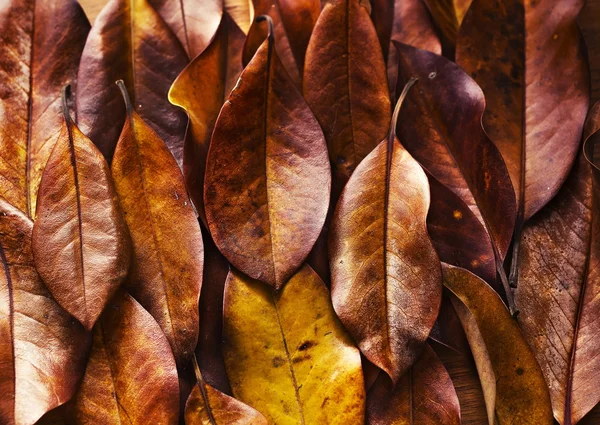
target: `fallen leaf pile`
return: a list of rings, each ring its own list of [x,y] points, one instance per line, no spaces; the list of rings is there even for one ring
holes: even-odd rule
[[[0,0],[0,425],[154,424],[159,425],[364,425],[600,425],[600,347],[600,103],[590,108],[589,63],[577,21],[583,0],[109,0],[92,27],[76,0]]]

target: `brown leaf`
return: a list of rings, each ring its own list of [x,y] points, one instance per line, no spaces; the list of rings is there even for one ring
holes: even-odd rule
[[[520,311],[519,322],[525,338],[535,353],[549,386],[553,404],[554,415],[560,424],[571,425],[578,423],[600,400],[600,345],[596,337],[596,331],[600,322],[600,170],[590,165],[582,154],[565,184],[554,199],[524,226],[519,263],[519,284],[515,294],[515,301]],[[591,150],[598,139],[598,133],[587,134],[587,147]],[[594,131],[598,130],[600,121],[592,112],[590,119],[596,118]]]
[[[126,117],[126,112],[114,82],[122,78],[131,95],[135,110],[165,142],[180,164],[182,163],[184,137],[187,120],[183,111],[168,102],[167,94],[172,83],[188,62],[187,54],[176,36],[146,0],[110,0],[98,16],[86,42],[78,75],[80,82],[77,99],[78,123],[83,132],[95,143],[106,158],[110,162]]]
[[[398,43],[399,63],[399,83],[403,84],[412,77],[419,78],[418,89],[410,92],[398,119],[398,136],[409,152],[439,181],[457,194],[482,220],[491,236],[500,258],[504,258],[512,239],[516,213],[516,203],[508,172],[500,153],[481,128],[481,118],[485,108],[485,99],[481,90],[473,80],[453,63],[438,55]]]
[[[185,408],[185,425],[268,425],[268,422],[264,416],[254,409],[247,405],[213,388],[205,382],[200,371],[196,368],[196,372],[198,380],[187,401]]]
[[[319,235],[327,213],[330,190],[330,170],[324,136],[310,109],[286,73],[273,47],[272,32],[246,68],[222,109],[214,130],[207,162],[204,197],[207,221],[216,245],[234,266],[251,277],[262,281],[279,289],[302,264]]]
[[[247,34],[255,16],[252,0],[223,0],[223,8],[245,35]]]
[[[131,243],[108,165],[99,151],[72,121],[64,96],[64,118],[62,130],[46,166],[40,186],[36,221],[33,228],[33,240],[32,245],[36,268],[53,296],[63,308],[83,324],[90,331],[107,303],[125,279],[129,269],[131,253]]]
[[[241,53],[245,38],[244,34],[229,16],[225,13],[215,37],[207,48],[183,70],[172,85],[168,95],[171,103],[184,109],[189,117],[189,124],[186,134],[183,156],[183,168],[187,189],[202,220],[206,225],[203,197],[206,162],[211,136],[221,107],[237,81],[242,70]]]
[[[333,165],[333,196],[335,200],[353,171],[358,165],[386,136],[390,118],[390,104],[385,65],[374,27],[367,10],[358,0],[330,0],[324,7],[313,30],[306,54],[303,87],[303,94],[323,129],[329,149],[330,158]]]
[[[577,154],[589,99],[589,73],[582,40],[576,19],[584,0],[543,1],[524,3],[518,0],[480,0],[473,3],[465,17],[458,36],[456,50],[456,61],[482,88],[487,100],[487,108],[483,118],[484,127],[501,152],[509,171],[518,203],[518,226],[531,217],[554,197],[565,180]]]
[[[456,45],[457,34],[465,15],[470,7],[472,0],[423,0],[431,14],[436,26],[440,30],[445,55],[450,58],[454,58],[454,52]]]
[[[0,31],[2,38],[0,45],[0,149],[2,153],[0,160],[0,196],[31,217],[35,217],[37,192],[42,173],[55,141],[61,132],[62,120],[60,114],[60,90],[68,83],[74,85],[81,54],[90,26],[85,14],[77,2],[73,0],[51,1],[21,0],[5,0],[0,11]]]
[[[44,286],[34,267],[31,246],[31,236],[33,224],[22,212],[2,201],[0,208],[0,259],[3,267],[0,279],[0,382],[0,417],[4,425],[29,425],[34,423],[47,412],[69,400],[76,391],[76,385],[83,376],[90,340],[83,327],[61,309]]]
[[[298,88],[302,87],[302,76],[306,51],[313,28],[321,11],[320,0],[252,0],[255,16],[268,15],[272,18],[274,25],[275,47],[276,51],[291,79]],[[258,22],[253,22],[250,28],[243,53],[243,62],[247,66],[267,35],[267,29],[265,25]]]
[[[308,424],[358,424],[363,422],[365,395],[359,353],[334,313],[327,288],[312,269],[305,264],[290,280],[279,293],[273,293],[270,288],[235,271],[231,271],[227,280],[224,305],[224,352],[227,369],[235,396],[264,414],[270,422],[283,425]]]
[[[150,5],[156,10],[173,31],[186,51],[190,59],[194,59],[199,54],[207,47],[213,38],[216,32],[223,13],[223,0],[181,0],[177,1],[169,0],[149,0]]]
[[[125,98],[128,116],[116,149],[112,166],[112,175],[132,238],[134,255],[128,291],[153,315],[165,333],[170,343],[178,365],[182,365],[191,358],[198,339],[198,302],[202,280],[203,258],[203,248],[200,228],[186,191],[182,175],[173,157],[163,142],[132,108],[124,85],[121,80],[119,84]]]
[[[426,345],[423,354],[419,359],[402,377],[395,388],[391,388],[391,383],[387,375],[381,374],[368,394],[367,411],[367,424],[372,425],[460,425],[460,407],[455,389],[448,373],[435,353],[430,346]]]
[[[429,188],[426,176],[418,164],[400,144],[395,135],[394,127],[402,99],[397,106],[387,140],[382,141],[358,166],[343,191],[335,211],[329,238],[329,246],[332,281],[332,299],[337,314],[365,356],[388,374],[395,385],[401,376],[418,358],[437,315],[442,293],[440,263],[427,232],[425,222],[429,205]]]
[[[179,398],[179,391],[175,361],[167,340],[157,323],[147,311],[126,293],[121,290],[111,302],[94,328],[92,349],[83,380],[76,395],[70,404],[69,409],[74,424],[88,424],[119,425],[124,423],[135,424],[157,424],[174,425],[178,424]]]
[[[444,264],[444,284],[455,296],[453,302],[464,328],[476,362],[488,410],[489,425],[519,424],[526,425],[552,425],[552,410],[548,390],[541,370],[537,363],[534,355],[521,334],[515,321],[496,292],[477,276],[466,270]]]

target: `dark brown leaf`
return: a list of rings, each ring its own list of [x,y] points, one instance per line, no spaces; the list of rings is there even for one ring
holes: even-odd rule
[[[453,58],[458,30],[466,13],[471,5],[472,0],[423,0],[431,14],[436,26],[440,30],[445,55],[450,58]]]

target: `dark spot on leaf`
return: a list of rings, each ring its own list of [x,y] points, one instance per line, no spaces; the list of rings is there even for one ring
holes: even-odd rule
[[[284,360],[283,358],[279,356],[275,356],[272,360],[272,366],[275,368],[277,368],[283,365],[284,364]]]
[[[313,341],[305,341],[305,342],[301,344],[298,348],[299,351],[304,351],[316,345],[317,345],[317,343]]]
[[[523,375],[524,373],[524,369],[520,367],[519,366],[516,370],[516,373],[519,375]]]

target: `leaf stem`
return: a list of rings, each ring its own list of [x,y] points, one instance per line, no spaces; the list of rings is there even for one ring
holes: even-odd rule
[[[61,92],[62,104],[63,114],[65,121],[69,124],[72,122],[71,117],[69,111],[68,100],[70,99],[71,95],[71,88],[70,84],[66,84],[63,88]]]
[[[133,111],[133,107],[129,96],[128,91],[122,79],[121,79],[117,81],[116,82],[117,87],[118,86],[120,90],[125,103],[126,109],[128,115],[131,115]]]

